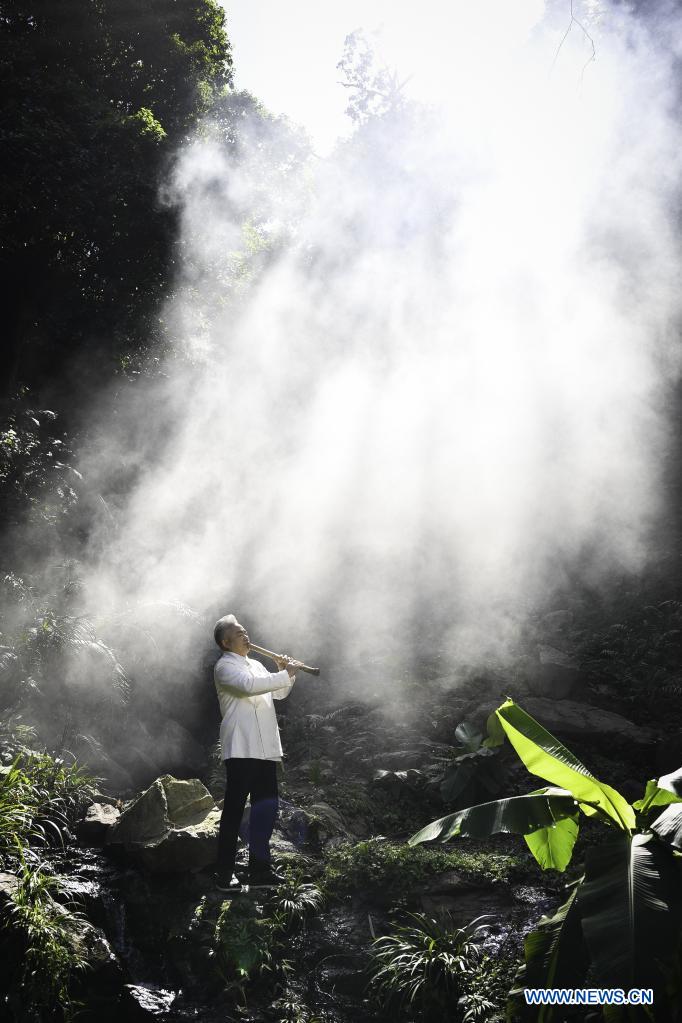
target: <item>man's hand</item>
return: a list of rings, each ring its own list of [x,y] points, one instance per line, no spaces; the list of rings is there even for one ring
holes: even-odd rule
[[[273,658],[279,670],[286,669],[290,677],[293,677],[302,666],[302,662],[294,660],[287,655],[279,655]]]

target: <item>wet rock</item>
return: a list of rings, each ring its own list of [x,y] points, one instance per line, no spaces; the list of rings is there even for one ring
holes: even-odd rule
[[[176,993],[148,984],[127,984],[126,988],[141,1010],[143,1016],[152,1018],[165,1015],[170,1009],[176,997]]]
[[[76,831],[80,840],[87,845],[103,845],[110,830],[118,821],[120,817],[120,811],[114,806],[108,803],[95,802],[89,806],[83,819],[76,825]]]
[[[0,910],[4,909],[8,904],[12,902],[18,888],[18,878],[13,874],[6,872],[0,872]]]
[[[552,696],[557,699],[565,699],[581,688],[583,682],[578,664],[571,656],[551,646],[539,645],[537,649],[537,657],[527,665],[527,674],[528,686],[531,692],[540,696]]]
[[[319,964],[316,971],[318,985],[328,995],[340,995],[350,998],[357,999],[362,998],[366,991],[367,985],[367,977],[364,971],[366,963],[366,956],[360,953],[337,953],[326,957],[324,961]]]
[[[178,780],[167,774],[158,779],[129,806],[122,813],[117,825],[110,829],[106,843],[122,845],[126,851],[151,871],[160,872],[198,870],[214,862],[217,854],[217,842],[220,814],[211,795],[198,779]]]

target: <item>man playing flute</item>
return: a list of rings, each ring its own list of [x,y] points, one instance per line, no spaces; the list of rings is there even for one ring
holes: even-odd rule
[[[247,657],[250,646],[247,630],[230,614],[219,619],[214,628],[214,638],[222,653],[214,668],[214,678],[222,719],[220,734],[221,753],[226,769],[226,791],[220,824],[216,884],[219,891],[232,891],[240,889],[240,882],[234,873],[239,829],[247,799],[250,794],[249,850],[248,883],[254,887],[265,887],[280,883],[282,879],[272,865],[269,844],[278,810],[277,763],[281,762],[283,753],[273,700],[286,698],[291,691],[300,662],[285,656],[275,658],[278,671],[271,674],[262,664]]]

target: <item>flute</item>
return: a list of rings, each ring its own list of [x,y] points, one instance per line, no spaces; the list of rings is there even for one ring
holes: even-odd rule
[[[250,650],[273,659],[276,660],[283,656],[265,648],[252,643],[249,643]],[[314,676],[319,676],[320,672],[320,668],[312,667],[307,665],[301,664],[299,670],[303,671]]]

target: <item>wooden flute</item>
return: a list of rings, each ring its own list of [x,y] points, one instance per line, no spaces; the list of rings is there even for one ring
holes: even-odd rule
[[[250,642],[249,646],[251,651],[261,654],[276,660],[284,656]],[[320,676],[320,669],[303,664],[301,664],[299,670],[303,671],[314,676]]]

